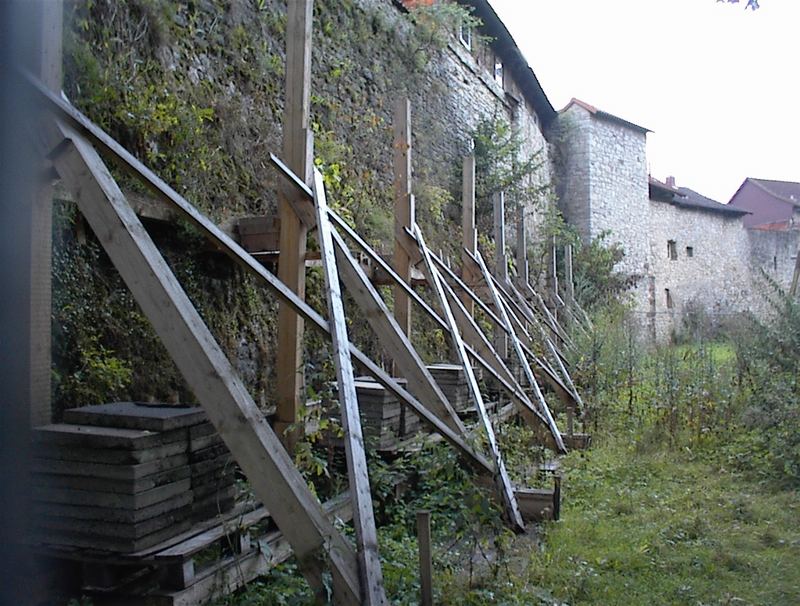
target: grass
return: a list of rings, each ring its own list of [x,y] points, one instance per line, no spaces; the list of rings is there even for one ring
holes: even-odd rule
[[[571,453],[565,460],[564,500],[561,521],[543,526],[541,546],[530,535],[517,538],[509,549],[507,565],[498,577],[485,579],[477,588],[458,590],[458,579],[444,578],[443,604],[550,604],[747,605],[800,605],[800,496],[795,492],[779,491],[714,466],[687,450],[638,449],[621,439],[612,439],[585,453]]]

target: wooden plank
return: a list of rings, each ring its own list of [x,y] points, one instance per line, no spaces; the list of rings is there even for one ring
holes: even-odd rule
[[[477,233],[475,223],[475,156],[471,154],[463,159],[462,170],[462,248],[473,254],[477,249]],[[466,283],[471,283],[473,278],[469,263],[462,252],[462,277]],[[472,299],[462,292],[462,302],[470,315],[474,315],[474,305]]]
[[[354,524],[361,581],[361,602],[370,606],[386,604],[386,597],[384,591],[367,465],[352,364],[349,352],[349,340],[332,235],[322,174],[314,169],[314,188],[317,225],[317,238],[321,253],[333,350],[333,359],[336,372],[347,468],[354,514]]]
[[[493,281],[480,252],[477,252],[477,259],[495,306],[501,317],[505,326],[510,329],[510,341],[529,384],[533,390],[539,403],[539,410],[545,417],[559,449],[566,449],[559,430],[554,420],[536,379],[529,365],[516,334],[513,329],[504,303],[495,287]]]
[[[52,337],[51,319],[52,311],[52,218],[53,188],[51,180],[45,177],[37,183],[29,209],[30,215],[30,314],[29,319],[30,351],[29,382],[31,427],[51,423],[52,411],[51,395]],[[41,78],[45,86],[56,93],[61,90],[63,77],[62,73],[63,53],[62,49],[63,9],[62,0],[39,1],[29,9],[38,13],[36,37],[33,43],[36,52],[30,54],[35,63],[32,68]],[[58,132],[48,132],[44,138],[51,145],[58,144]]]
[[[493,218],[495,253],[495,273],[504,283],[508,277],[508,270],[505,249],[506,245],[505,238],[505,208],[504,191],[494,193],[492,201],[493,203]],[[494,341],[495,349],[498,353],[504,359],[508,357],[508,336],[502,328],[496,326],[494,336]],[[479,254],[476,248],[475,254]]]
[[[77,464],[71,461],[40,457],[38,452],[36,457],[32,459],[30,466],[31,472],[67,475],[124,481],[135,481],[157,473],[187,465],[189,461],[188,455],[184,453],[134,465],[125,465],[105,464],[94,462],[84,462]]]
[[[393,128],[394,134],[393,152],[394,198],[394,248],[393,265],[396,272],[407,284],[411,284],[411,260],[403,243],[405,230],[415,223],[414,199],[411,190],[411,128],[410,105],[408,98],[402,98],[397,101],[394,112]],[[397,323],[405,335],[411,335],[411,302],[402,287],[394,286],[394,313]]]
[[[528,277],[527,239],[527,233],[525,227],[525,209],[524,205],[520,204],[517,210],[516,241],[516,262],[517,280],[528,282]]]
[[[450,330],[451,339],[458,358],[463,368],[479,419],[486,434],[496,472],[495,479],[500,497],[510,526],[516,531],[524,531],[524,525],[518,509],[510,479],[507,473],[503,459],[499,449],[491,421],[488,417],[485,405],[470,362],[441,282],[441,278],[428,252],[419,226],[415,225],[415,235],[421,249],[430,286],[435,293]]]
[[[393,360],[398,371],[408,382],[410,392],[432,412],[458,434],[465,435],[467,430],[435,381],[400,324],[390,313],[382,298],[350,253],[340,235],[334,232],[333,236],[342,279],[351,295],[364,312],[367,320],[381,343]]]
[[[416,514],[416,521],[419,552],[420,592],[420,602],[421,606],[433,606],[433,577],[431,539],[431,516],[430,511],[418,511]]]
[[[288,3],[286,29],[286,77],[283,124],[283,155],[291,169],[307,183],[311,183],[313,147],[310,141],[309,123],[313,0],[298,0]],[[277,390],[276,412],[274,426],[290,453],[303,430],[298,423],[304,388],[304,378],[302,356],[304,321],[286,302],[279,302],[278,319],[278,343],[276,364]],[[280,186],[278,200],[280,224],[280,261],[278,265],[278,278],[302,300],[305,295],[305,267],[307,226],[295,212],[297,193],[290,188]],[[296,430],[286,433],[290,425],[295,425]]]
[[[53,161],[60,175],[74,192],[80,209],[196,396],[250,481],[258,498],[268,507],[292,544],[303,571],[315,590],[323,591],[321,560],[326,554],[333,570],[339,577],[343,603],[358,604],[359,582],[353,549],[325,516],[320,506],[198,313],[124,197],[97,153],[77,132],[62,124],[64,135],[71,141]]]
[[[789,293],[790,298],[795,298],[797,294],[798,290],[798,283],[800,283],[800,249],[799,247],[796,254],[794,271]]]
[[[202,407],[192,406],[193,407],[135,402],[114,402],[69,409],[64,412],[64,422],[79,425],[89,425],[161,432],[187,427],[205,422],[207,419]]]

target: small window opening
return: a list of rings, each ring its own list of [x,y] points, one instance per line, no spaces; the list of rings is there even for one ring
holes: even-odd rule
[[[675,240],[668,240],[667,244],[668,250],[668,258],[672,260],[677,260],[677,249]]]
[[[773,259],[773,270],[777,272],[778,267],[777,256],[774,256]]]
[[[503,63],[496,60],[494,68],[494,81],[502,87],[503,85]]]
[[[666,308],[668,309],[672,309],[674,308],[674,304],[673,299],[671,293],[669,289],[665,289],[665,300]]]
[[[690,258],[694,256],[694,251],[692,246],[687,246],[686,249],[686,256]]]
[[[472,28],[462,23],[459,27],[459,41],[468,49],[472,50]]]

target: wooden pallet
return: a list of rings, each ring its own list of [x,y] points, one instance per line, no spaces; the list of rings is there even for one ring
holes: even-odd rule
[[[233,511],[195,526],[182,534],[139,552],[120,554],[92,550],[51,546],[41,543],[34,545],[34,551],[44,556],[80,562],[82,566],[82,590],[93,598],[94,603],[118,606],[125,604],[160,606],[187,606],[200,604],[234,591],[290,557],[292,553],[289,543],[271,522],[268,511],[262,506],[256,507],[240,504]],[[349,493],[343,493],[323,505],[329,517],[349,521],[352,516]],[[209,562],[208,554],[215,550],[219,554]]]

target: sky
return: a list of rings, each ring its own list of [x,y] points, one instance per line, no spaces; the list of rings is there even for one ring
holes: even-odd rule
[[[761,0],[759,11],[744,10],[745,0],[738,4],[719,3],[714,0],[490,0],[534,71],[554,108],[559,111],[574,97],[655,132],[648,135],[647,153],[650,175],[661,180],[674,175],[677,186],[686,186],[723,203],[727,202],[747,176],[800,182],[800,0]]]

